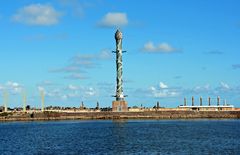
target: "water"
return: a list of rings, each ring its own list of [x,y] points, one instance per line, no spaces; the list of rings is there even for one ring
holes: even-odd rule
[[[3,154],[179,154],[224,154],[233,154],[240,155],[240,120],[138,120],[116,121],[103,121],[61,121],[39,122],[16,122],[0,123],[0,153]]]

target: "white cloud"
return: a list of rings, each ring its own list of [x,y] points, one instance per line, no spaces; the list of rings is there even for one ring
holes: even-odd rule
[[[65,95],[61,93],[63,93],[63,91],[59,89],[61,88],[51,88],[48,86],[46,86],[46,88],[42,86],[38,86],[37,88],[39,92],[42,92],[43,91],[45,95],[46,96],[50,98],[53,98],[62,99],[62,96]]]
[[[162,98],[167,97],[175,97],[179,95],[180,93],[176,91],[178,90],[170,89],[158,89],[154,87],[151,87],[150,90],[151,96],[158,98],[160,98],[164,97]]]
[[[104,27],[119,27],[126,26],[128,24],[128,20],[127,15],[126,13],[114,12],[110,12],[106,14],[99,23],[99,26]]]
[[[97,93],[95,89],[91,87],[89,87],[85,92],[86,96],[91,97],[91,96],[95,96],[96,94]]]
[[[193,92],[197,94],[207,93],[211,91],[211,88],[209,84],[207,84],[203,86],[195,86],[191,91],[191,89],[188,91]]]
[[[4,86],[0,85],[0,91],[4,90]]]
[[[162,98],[169,97],[175,97],[179,95],[180,93],[180,91],[176,89],[169,88],[167,85],[162,82],[161,81],[157,87],[151,86],[149,90],[150,92],[150,96],[157,97],[155,98],[160,98],[164,97]]]
[[[162,82],[160,82],[159,86],[161,89],[165,89],[169,87],[168,86]]]
[[[236,90],[236,88],[231,88],[228,84],[224,82],[220,82],[218,86],[212,87],[208,84],[201,86],[197,86],[192,89],[186,89],[184,93],[196,94],[215,95],[225,95],[229,93],[234,93]]]
[[[61,13],[55,10],[51,5],[36,4],[32,4],[27,6],[26,6],[18,10],[16,14],[12,16],[13,21],[29,25],[38,25],[45,26],[57,24],[59,21],[60,16],[61,18]]]
[[[80,89],[76,86],[71,84],[69,86],[68,84],[68,89],[71,90],[76,90]]]
[[[42,87],[44,86],[37,86],[38,90],[44,90],[46,97],[48,97],[49,100],[60,101],[67,100],[84,99],[91,99],[97,96],[98,94],[98,92],[96,88],[89,86],[91,87],[78,86],[74,84],[71,84],[67,85],[53,85]]]
[[[7,91],[13,94],[17,94],[22,92],[23,88],[23,86],[16,82],[9,81],[7,82],[3,85],[0,85],[0,90],[3,91]]]
[[[61,98],[63,100],[67,100],[68,98],[68,96],[66,95],[62,95]]]
[[[148,42],[144,45],[143,50],[144,52],[155,53],[159,53],[157,52],[162,53],[170,53],[178,51],[178,50],[174,48],[170,45],[167,43],[161,43],[157,45],[154,45],[154,43],[150,41]]]
[[[221,88],[226,89],[230,89],[230,86],[227,84],[223,82],[220,82]]]
[[[155,87],[151,86],[150,89],[151,91],[155,91],[157,89]]]
[[[43,92],[41,91],[45,92],[45,91],[44,87],[40,86],[38,86],[38,91]]]
[[[61,88],[55,88],[52,90],[46,91],[46,95],[50,97],[61,97],[62,95],[61,96],[62,90],[59,89]]]
[[[5,84],[8,86],[14,88],[16,88],[20,86],[21,85],[16,82],[13,82],[9,81]]]

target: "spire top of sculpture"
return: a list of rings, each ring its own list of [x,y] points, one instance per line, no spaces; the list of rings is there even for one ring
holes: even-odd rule
[[[117,40],[122,39],[122,31],[121,33],[120,29],[117,29],[116,33],[115,34],[115,39]]]

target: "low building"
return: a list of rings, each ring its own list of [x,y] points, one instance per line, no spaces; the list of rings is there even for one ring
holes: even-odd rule
[[[201,111],[227,111],[234,110],[234,106],[232,105],[212,105],[208,106],[210,105],[204,106],[187,106],[181,105],[177,107],[179,108],[178,109],[184,110],[188,110]]]

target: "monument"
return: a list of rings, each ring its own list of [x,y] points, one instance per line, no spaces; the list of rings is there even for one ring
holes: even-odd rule
[[[113,96],[116,97],[116,100],[112,102],[112,111],[115,112],[124,112],[128,111],[128,105],[124,98],[125,97],[123,93],[123,89],[122,84],[123,84],[122,75],[123,71],[122,70],[122,53],[126,52],[124,51],[122,51],[122,32],[118,29],[115,34],[116,46],[116,51],[113,51],[113,53],[116,53],[116,69],[117,73],[116,82],[117,82],[116,89],[116,95]]]

